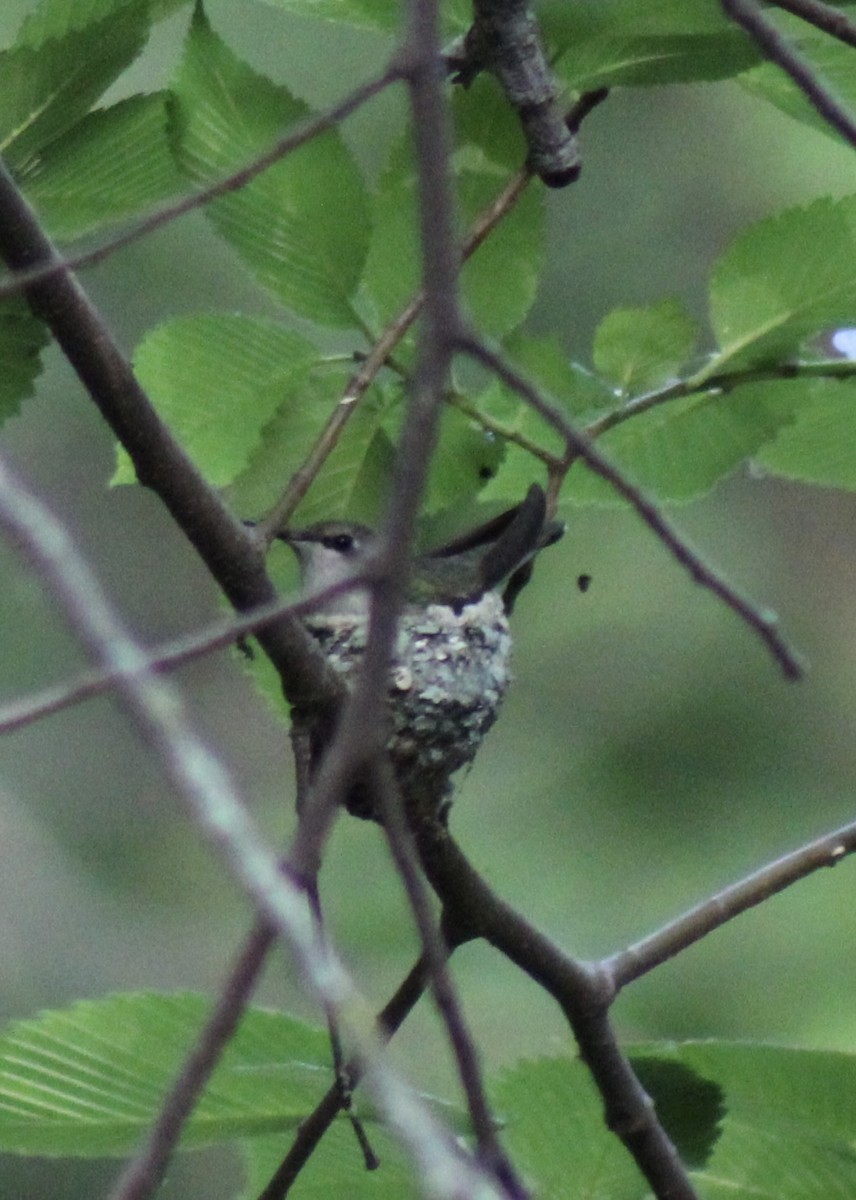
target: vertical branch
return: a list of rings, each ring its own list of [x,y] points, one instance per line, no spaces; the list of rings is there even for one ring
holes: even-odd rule
[[[359,763],[380,752],[385,742],[387,673],[402,599],[414,527],[437,435],[441,407],[460,321],[457,300],[458,251],[455,238],[450,167],[451,135],[445,98],[436,5],[435,0],[410,0],[404,38],[396,59],[400,75],[408,89],[413,120],[418,183],[424,308],[422,329],[404,424],[397,451],[396,464],[370,591],[372,596],[369,637],[354,690],[345,706],[335,738],[322,763],[292,846],[291,866],[302,878],[311,878],[317,872],[322,849],[339,802]]]

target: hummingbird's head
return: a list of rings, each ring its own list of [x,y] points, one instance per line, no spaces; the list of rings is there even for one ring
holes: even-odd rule
[[[365,526],[345,521],[331,520],[318,523],[303,530],[289,533],[283,538],[293,549],[298,559],[304,589],[309,592],[319,591],[348,579],[366,562],[375,543],[374,533]],[[340,614],[365,614],[367,610],[367,594],[364,587],[358,587],[333,597],[319,607],[317,611]]]

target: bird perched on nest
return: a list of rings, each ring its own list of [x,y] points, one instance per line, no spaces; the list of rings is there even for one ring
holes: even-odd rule
[[[563,536],[564,525],[547,519],[545,493],[534,483],[521,503],[443,547],[412,560],[389,676],[388,702],[391,730],[386,747],[406,806],[413,810],[440,812],[445,806],[451,774],[471,762],[496,718],[510,679],[511,635],[507,619],[518,594],[530,577],[534,555]],[[375,534],[365,526],[343,521],[326,521],[281,535],[298,557],[304,590],[316,592],[351,577],[366,562],[375,545]],[[369,597],[367,587],[359,586],[331,597],[302,619],[332,666],[347,682],[355,678],[368,638]],[[354,786],[345,803],[354,815],[370,818],[377,816],[364,786]]]

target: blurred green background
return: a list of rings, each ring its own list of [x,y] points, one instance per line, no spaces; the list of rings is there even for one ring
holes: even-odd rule
[[[696,546],[750,595],[774,609],[811,668],[804,682],[789,685],[735,617],[694,586],[636,519],[620,511],[573,511],[564,543],[545,555],[516,612],[516,681],[500,721],[458,791],[452,829],[497,890],[569,950],[585,957],[614,952],[741,875],[855,815],[856,645],[851,599],[856,587],[856,497],[740,474],[704,501],[672,514]],[[250,920],[247,906],[183,815],[122,713],[103,698],[3,740],[0,773],[3,868],[0,874],[0,1014],[5,1020],[108,991],[150,988],[216,990]],[[856,191],[856,156],[749,98],[733,83],[614,94],[583,127],[584,172],[579,184],[551,196],[550,267],[530,325],[559,334],[573,357],[588,364],[593,328],[610,308],[678,295],[704,320],[706,269],[736,231],[760,216],[819,194]],[[624,1039],[726,1036],[856,1050],[853,864],[848,860],[743,917],[629,990],[614,1013]],[[52,350],[35,398],[3,429],[3,452],[66,520],[125,618],[146,644],[196,627],[219,612],[216,591],[154,497],[138,489],[107,490],[113,462],[111,439],[60,355]],[[252,312],[274,311],[197,214],[174,224],[87,274],[85,281],[127,350],[157,319],[210,305]],[[336,832],[324,871],[325,905],[339,945],[365,992],[380,1005],[410,962],[416,945],[398,886],[375,828],[346,818]],[[181,672],[180,681],[198,726],[227,762],[267,832],[280,842],[291,828],[288,738],[250,689],[235,658],[223,655]],[[316,105],[367,74],[388,48],[380,38],[291,18],[263,3],[211,0],[211,21],[239,53]],[[559,1013],[541,993],[486,947],[469,947],[456,956],[455,975],[488,1068],[561,1048],[569,1037]],[[83,662],[35,581],[3,546],[0,600],[2,698],[10,699],[64,677]],[[0,1194],[56,1200],[103,1194],[114,1166],[4,1161]],[[437,1020],[426,1004],[395,1043],[395,1055],[422,1086],[456,1094]],[[222,1154],[178,1164],[165,1195],[229,1197],[237,1175]],[[187,13],[164,24],[122,90],[161,86],[179,52]],[[385,97],[346,127],[368,171],[381,163],[399,101]],[[317,1018],[294,982],[291,965],[279,956],[270,964],[260,998]],[[0,38],[7,44],[29,4],[7,0],[0,13]],[[594,577],[585,596],[573,583],[581,571]]]

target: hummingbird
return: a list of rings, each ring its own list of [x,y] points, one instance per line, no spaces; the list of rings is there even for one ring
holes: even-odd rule
[[[471,763],[486,733],[495,721],[510,680],[511,637],[508,616],[540,550],[556,542],[564,533],[564,524],[548,519],[544,489],[534,483],[521,503],[450,542],[412,559],[391,663],[387,695],[391,730],[386,746],[407,809],[445,817],[452,773]],[[349,579],[366,563],[376,544],[375,533],[365,525],[331,519],[279,535],[297,555],[304,590],[315,592]],[[369,589],[359,585],[323,601],[302,620],[332,666],[348,682],[354,680],[368,639]],[[347,809],[356,816],[378,819],[364,787],[356,784],[345,799]]]

